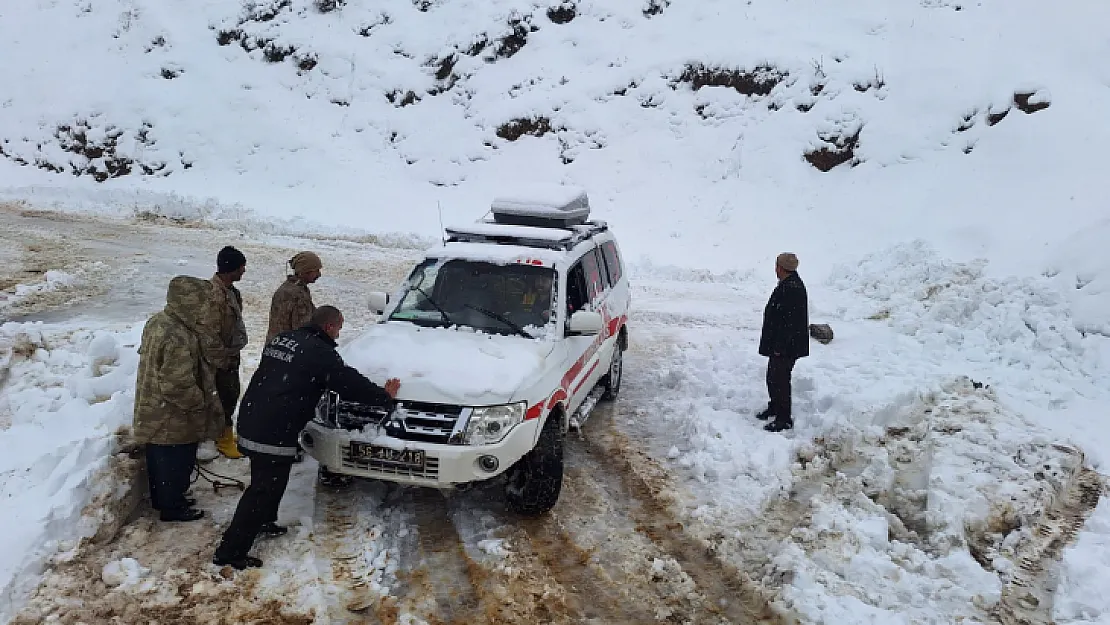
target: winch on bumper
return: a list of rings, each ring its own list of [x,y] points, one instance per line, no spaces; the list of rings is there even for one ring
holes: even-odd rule
[[[330,392],[322,400],[315,419],[308,424],[300,436],[301,444],[328,472],[422,486],[446,486],[489,479],[504,473],[534,447],[540,419],[524,419],[524,404],[483,407],[466,407],[406,401],[399,402],[393,413],[387,415],[384,409],[344,402]],[[468,441],[484,441],[484,444],[464,444]]]

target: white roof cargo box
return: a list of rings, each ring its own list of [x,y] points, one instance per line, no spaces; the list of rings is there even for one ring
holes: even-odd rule
[[[590,209],[587,195],[584,189],[568,186],[533,187],[526,191],[497,197],[492,204],[492,210],[495,222],[499,224],[527,226],[567,228],[585,223],[589,217]]]

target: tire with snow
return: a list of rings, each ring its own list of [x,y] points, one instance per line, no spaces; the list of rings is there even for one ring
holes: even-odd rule
[[[549,511],[556,503],[560,495],[563,476],[563,437],[560,425],[562,419],[560,413],[554,412],[549,415],[541,432],[536,446],[523,457],[508,471],[505,492],[508,507],[515,512],[524,516],[540,516]]]
[[[623,375],[623,353],[624,349],[621,341],[618,341],[614,349],[608,373],[602,378],[601,383],[605,390],[601,398],[604,401],[612,401],[616,400],[619,394]]]

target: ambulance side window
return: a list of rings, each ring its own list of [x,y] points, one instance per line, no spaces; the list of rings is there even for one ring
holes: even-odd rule
[[[566,298],[567,306],[567,319],[576,312],[585,309],[589,301],[586,279],[582,264],[578,261],[569,271],[567,275],[567,294]]]
[[[616,246],[612,241],[607,241],[602,247],[605,261],[610,279],[611,284],[616,284],[620,279],[622,275],[622,270],[620,258]]]
[[[587,282],[589,302],[595,302],[604,293],[607,287],[602,277],[602,270],[600,266],[596,248],[594,248],[585,255],[582,260],[581,265],[584,269],[585,277]]]

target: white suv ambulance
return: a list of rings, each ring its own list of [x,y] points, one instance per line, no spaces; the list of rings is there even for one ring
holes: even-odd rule
[[[590,207],[585,191],[561,186],[543,196],[498,198],[492,205],[492,216],[465,227],[447,228],[444,245],[431,248],[394,295],[371,293],[371,308],[381,315],[380,321],[341,351],[345,361],[379,384],[394,376],[403,381],[392,413],[327,393],[301,437],[302,447],[320,463],[322,472],[440,488],[460,486],[505,475],[505,493],[510,507],[523,515],[542,515],[558,502],[563,473],[563,439],[569,428],[581,427],[598,400],[615,400],[621,385],[623,352],[626,348],[630,289],[617,242],[604,222],[588,220]]]

